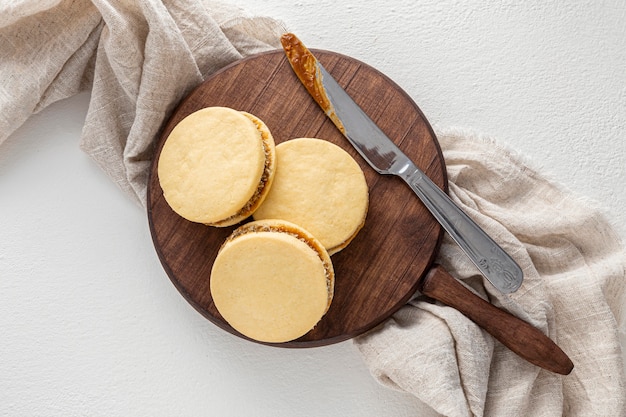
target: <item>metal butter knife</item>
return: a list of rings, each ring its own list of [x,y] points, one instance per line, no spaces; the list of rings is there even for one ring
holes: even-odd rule
[[[294,71],[313,98],[364,159],[379,173],[399,176],[407,183],[446,231],[463,250],[484,276],[502,293],[511,293],[519,288],[523,280],[523,272],[514,260],[489,236],[472,220],[435,184],[401,151],[353,100],[294,34],[288,33],[281,37],[283,48]]]
[[[286,54],[296,74],[311,95],[337,127],[370,165],[379,173],[400,176],[420,198],[444,228],[459,244],[487,278],[502,292],[511,293],[520,287],[523,277],[521,269],[509,256],[464,213],[392,142],[335,81],[305,46],[292,34],[285,34],[281,39]],[[570,358],[548,337],[536,328],[507,312],[496,307],[472,292],[439,265],[434,265],[418,284],[419,292],[458,310],[518,355],[533,364],[550,371],[564,375],[570,374],[574,366]]]

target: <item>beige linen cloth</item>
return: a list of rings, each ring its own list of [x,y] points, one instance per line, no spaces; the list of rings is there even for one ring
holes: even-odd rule
[[[456,245],[446,239],[438,259],[449,271],[494,304],[537,326],[557,342],[576,364],[572,374],[562,377],[532,366],[511,352],[455,310],[417,297],[378,328],[354,340],[371,372],[384,385],[413,394],[418,400],[415,415],[472,416],[626,416],[626,391],[620,337],[624,317],[626,253],[617,235],[595,204],[576,198],[538,173],[520,158],[491,141],[460,132],[440,131],[439,137],[448,168],[451,197],[518,261],[526,274],[523,286],[515,293],[505,297],[486,284]],[[90,89],[91,99],[80,145],[131,198],[145,205],[146,182],[153,141],[163,122],[181,98],[212,72],[247,55],[278,46],[281,24],[268,18],[246,16],[241,10],[210,1],[109,1],[13,0],[0,6],[0,143],[34,113],[56,101]]]

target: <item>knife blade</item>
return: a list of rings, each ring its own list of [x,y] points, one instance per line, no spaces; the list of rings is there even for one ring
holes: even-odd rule
[[[512,293],[521,286],[523,279],[523,272],[513,258],[485,232],[464,212],[421,170],[402,151],[376,124],[348,94],[319,62],[307,47],[292,32],[281,36],[281,42],[286,55],[295,73],[312,97],[367,163],[379,174],[397,176],[406,182],[444,229],[461,248],[482,274],[497,289],[503,293]]]

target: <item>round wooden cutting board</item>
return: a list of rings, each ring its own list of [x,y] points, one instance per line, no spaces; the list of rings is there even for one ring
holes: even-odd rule
[[[397,177],[379,175],[361,158],[308,94],[293,72],[281,49],[247,58],[222,69],[196,88],[177,108],[164,128],[155,150],[148,187],[148,218],[155,248],[165,270],[178,290],[194,308],[219,327],[242,337],[224,321],[214,306],[209,288],[211,267],[220,246],[235,227],[216,228],[190,222],[176,215],[170,208],[163,197],[157,174],[157,164],[162,146],[173,127],[187,115],[203,107],[224,106],[251,113],[262,119],[270,129],[277,144],[297,137],[316,137],[335,143],[350,153],[363,169],[370,190],[370,204],[365,226],[347,248],[332,256],[336,277],[334,299],[328,312],[313,330],[297,340],[275,346],[306,347],[327,345],[354,337],[378,325],[400,308],[415,293],[419,279],[427,272],[435,256],[443,230],[410,189]],[[439,186],[446,189],[447,184],[444,161],[436,138],[429,124],[415,103],[395,83],[375,69],[352,58],[328,51],[313,50],[318,59],[384,132]]]

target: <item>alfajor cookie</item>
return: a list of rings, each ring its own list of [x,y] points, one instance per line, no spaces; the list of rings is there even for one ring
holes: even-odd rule
[[[334,273],[330,257],[319,241],[311,234],[299,226],[282,220],[261,220],[247,223],[236,229],[221,247],[212,267],[210,282],[210,290],[215,306],[224,319],[236,330],[247,337],[261,342],[278,343],[294,340],[306,334],[315,326],[327,311],[332,301],[334,285]]]
[[[190,114],[177,124],[166,139],[158,160],[158,175],[165,199],[174,212],[190,221],[219,227],[233,225],[250,216],[267,195],[274,175],[275,151],[273,138],[269,129],[260,119],[251,114],[224,107],[208,107]]]
[[[271,189],[263,203],[252,216],[255,220],[275,218],[283,219],[301,226],[315,236],[324,246],[331,255],[345,248],[363,226],[367,215],[369,198],[368,188],[363,172],[358,164],[348,153],[338,146],[325,140],[313,138],[299,138],[286,141],[276,146],[277,169]]]

